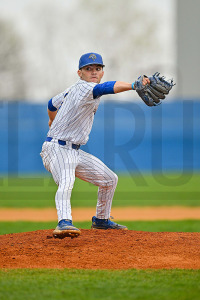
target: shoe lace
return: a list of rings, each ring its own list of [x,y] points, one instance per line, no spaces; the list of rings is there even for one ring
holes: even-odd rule
[[[113,222],[114,218],[115,217],[111,216],[110,217],[107,221],[108,223],[113,224],[114,222],[114,220]]]
[[[61,225],[63,223],[72,224],[72,221],[68,219],[64,219],[59,222]]]

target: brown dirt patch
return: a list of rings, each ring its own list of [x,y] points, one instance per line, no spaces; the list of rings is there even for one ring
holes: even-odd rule
[[[170,269],[174,268],[189,269],[200,269],[200,233],[177,233],[161,232],[157,233],[136,231],[105,230],[82,230],[82,235],[74,239],[66,238],[62,240],[52,238],[52,230],[38,231],[14,234],[9,234],[0,236],[0,268],[67,268],[90,269],[128,269],[130,268],[143,269],[149,268],[154,269]]]
[[[111,216],[112,214],[116,220],[172,220],[195,219],[200,219],[200,207],[185,207],[173,206],[171,207],[128,207],[112,208]],[[53,221],[57,220],[56,208],[35,209],[23,208],[18,209],[2,208],[0,210],[0,221],[16,221],[20,220],[27,221]],[[72,208],[73,221],[91,221],[91,217],[95,214],[95,208]]]

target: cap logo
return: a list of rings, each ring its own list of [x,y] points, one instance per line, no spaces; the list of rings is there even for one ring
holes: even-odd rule
[[[94,62],[96,58],[96,55],[94,54],[92,54],[88,57],[91,58]]]

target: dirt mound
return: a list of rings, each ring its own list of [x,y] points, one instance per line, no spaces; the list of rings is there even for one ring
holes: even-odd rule
[[[200,269],[200,233],[187,233],[165,232],[157,233],[137,231],[103,230],[81,230],[82,234],[77,239],[66,238],[62,240],[52,238],[52,230],[38,231],[14,234],[9,234],[0,236],[0,268],[67,268],[90,269],[126,269],[131,268],[144,269],[148,268],[157,269],[163,268],[168,269],[174,268],[189,269]]]

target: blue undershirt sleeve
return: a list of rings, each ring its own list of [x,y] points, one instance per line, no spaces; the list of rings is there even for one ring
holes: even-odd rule
[[[103,95],[112,94],[114,94],[114,84],[117,82],[115,81],[110,81],[100,84],[98,84],[94,87],[93,92],[93,97],[94,99]]]
[[[57,108],[53,106],[52,101],[52,99],[50,99],[48,103],[48,109],[51,111],[56,111],[57,109]]]

